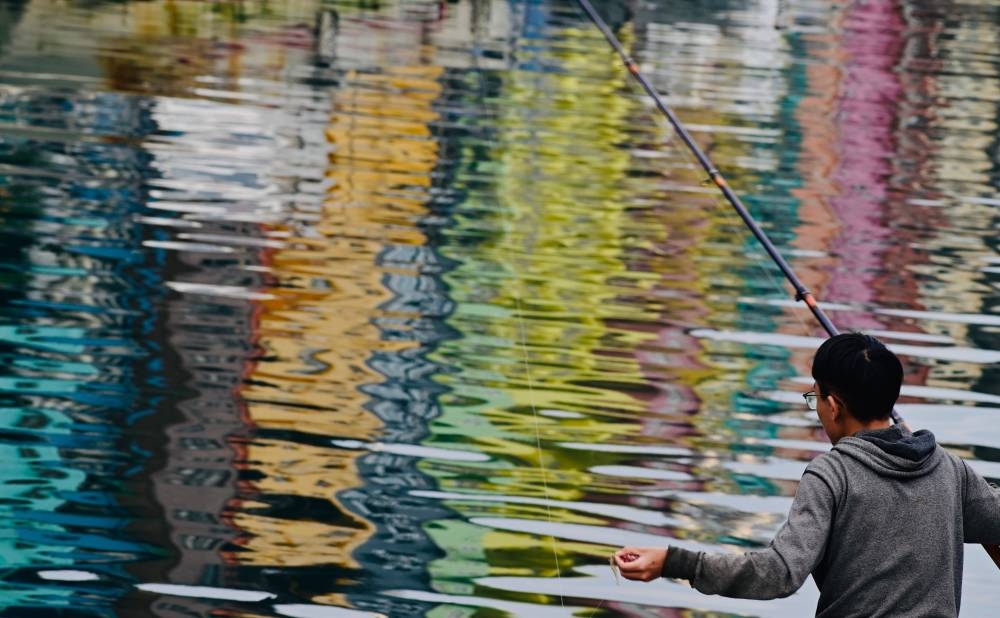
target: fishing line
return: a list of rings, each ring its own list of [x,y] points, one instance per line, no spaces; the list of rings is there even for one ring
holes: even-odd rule
[[[530,361],[527,344],[527,338],[523,315],[523,307],[521,300],[520,290],[515,289],[514,297],[518,324],[524,371],[529,397],[529,405],[532,411],[537,456],[544,493],[547,520],[551,527],[553,520],[548,485],[548,472],[544,460],[541,445],[540,421],[535,400],[533,382],[530,369]],[[556,569],[557,579],[561,582],[561,570],[558,552],[558,543],[554,534],[550,534],[551,546]],[[564,597],[559,594],[560,604],[565,608]]]
[[[535,451],[542,483],[542,493],[545,498],[545,516],[550,528],[553,524],[552,507],[549,491],[548,470],[542,450],[542,440],[541,423],[536,402],[534,381],[531,371],[531,360],[528,350],[528,335],[524,317],[524,304],[521,299],[520,285],[516,285],[513,290],[515,315],[517,320],[518,340],[521,353],[521,361],[524,368],[524,376],[528,389],[528,404],[531,409],[532,423],[535,435]],[[479,31],[473,38],[472,66],[478,76],[479,96],[486,119],[495,127],[499,125],[497,115],[485,104],[488,99],[484,81],[485,72],[479,63],[480,52],[479,43]],[[551,529],[549,537],[553,560],[556,570],[556,579],[562,588],[562,567],[559,562],[559,542]],[[504,208],[503,213],[510,231],[517,228],[512,209]],[[492,137],[484,136],[482,140],[495,149],[500,146]],[[516,27],[524,38],[524,30],[527,26],[527,20],[522,13],[522,23]],[[566,603],[562,594],[558,594],[560,607],[566,608]],[[517,270],[512,263],[511,271],[517,276]]]

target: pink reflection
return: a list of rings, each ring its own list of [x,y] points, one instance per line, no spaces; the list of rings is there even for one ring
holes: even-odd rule
[[[876,282],[883,267],[890,232],[885,223],[885,211],[896,148],[894,135],[897,107],[902,95],[902,88],[894,70],[901,56],[905,25],[897,7],[893,3],[861,2],[853,5],[846,14],[841,45],[849,53],[842,66],[839,98],[835,107],[839,161],[833,172],[833,178],[839,187],[839,193],[830,200],[830,205],[842,226],[831,247],[841,263],[832,273],[827,288],[828,300],[865,303],[876,301]],[[877,328],[881,325],[870,315],[851,315],[851,328]]]

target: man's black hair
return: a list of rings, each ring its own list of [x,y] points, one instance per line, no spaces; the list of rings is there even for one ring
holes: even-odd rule
[[[903,374],[902,366],[895,354],[888,350],[884,344],[875,337],[859,333],[843,333],[826,340],[818,349],[813,360],[812,371],[820,396],[833,395],[841,400],[856,419],[865,422],[888,418],[899,395]]]

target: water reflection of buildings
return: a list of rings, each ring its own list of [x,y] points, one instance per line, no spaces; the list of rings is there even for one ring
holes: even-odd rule
[[[654,64],[649,68],[658,88],[668,91],[686,125],[694,128],[698,141],[726,171],[727,176],[762,220],[781,223],[794,216],[794,202],[785,196],[780,185],[767,185],[764,174],[774,174],[783,161],[766,146],[773,140],[773,132],[759,125],[777,121],[786,87],[779,69],[786,61],[781,35],[770,26],[777,6],[772,2],[762,2],[753,8],[719,7],[680,10],[654,9],[639,12],[637,30],[642,33],[640,59],[683,58],[683,63]],[[713,187],[703,186],[704,175],[679,141],[672,137],[654,145],[664,160],[655,168],[667,177],[660,183],[668,191],[658,199],[667,209],[663,220],[681,224],[667,232],[652,271],[670,273],[661,284],[664,302],[678,301],[665,307],[660,320],[670,325],[657,336],[672,356],[653,361],[651,372],[659,365],[690,368],[690,376],[665,376],[661,387],[669,389],[686,384],[698,384],[692,391],[664,399],[665,409],[690,414],[712,410],[728,413],[734,407],[734,391],[746,383],[742,372],[752,373],[767,361],[757,358],[718,357],[702,347],[708,345],[685,333],[690,326],[729,328],[772,329],[781,321],[781,312],[740,304],[739,297],[769,295],[780,292],[761,270],[771,267],[764,256],[746,259],[746,253],[759,253],[756,241],[739,227],[739,220]],[[755,194],[754,188],[763,188],[764,195]]]
[[[921,307],[934,312],[958,314],[994,314],[995,281],[991,280],[990,265],[996,261],[996,234],[984,230],[995,230],[996,204],[997,101],[1000,97],[1000,73],[995,62],[982,62],[981,49],[995,49],[1000,37],[991,23],[995,7],[972,10],[955,19],[937,11],[913,12],[913,2],[904,2],[904,13],[909,21],[901,75],[920,86],[917,110],[902,118],[898,132],[910,145],[907,169],[920,169],[922,185],[905,207],[907,220],[920,220],[919,234],[912,234],[910,244],[919,255],[918,264],[907,268],[913,273],[915,293]],[[927,384],[964,389],[975,385],[978,392],[996,392],[996,368],[970,363],[930,363]],[[1000,345],[991,326],[944,320],[921,324],[930,331],[982,349],[997,349]]]
[[[449,323],[462,333],[462,339],[442,343],[440,357],[463,359],[458,367],[439,378],[450,390],[429,440],[442,446],[457,441],[491,457],[489,464],[427,462],[422,468],[455,497],[447,502],[466,519],[486,515],[510,522],[510,527],[455,521],[435,521],[431,534],[447,554],[432,566],[434,590],[475,597],[474,575],[521,573],[547,578],[604,551],[596,544],[559,542],[555,548],[528,529],[516,533],[518,520],[594,523],[586,509],[555,508],[547,515],[544,499],[586,502],[608,484],[589,469],[591,453],[561,446],[559,441],[619,442],[640,431],[629,414],[642,408],[628,393],[643,389],[634,361],[616,352],[600,353],[621,332],[604,322],[616,298],[607,281],[630,277],[621,259],[623,227],[628,224],[628,151],[618,147],[634,104],[616,91],[625,74],[614,62],[594,62],[590,45],[600,43],[597,31],[582,33],[573,25],[562,25],[545,3],[527,3],[517,20],[526,24],[516,71],[467,75],[478,82],[480,96],[464,104],[477,110],[476,122],[468,128],[480,145],[463,164],[455,183],[469,189],[456,209],[443,251],[458,263],[447,279],[457,308]],[[511,499],[509,503],[476,500],[479,495]],[[640,275],[628,281],[641,288],[648,279]]]
[[[865,3],[851,6],[834,16],[830,33],[801,35],[796,42],[817,61],[808,64],[805,80],[808,89],[795,114],[802,128],[802,153],[797,167],[805,183],[795,193],[802,203],[804,225],[799,227],[803,247],[828,247],[833,260],[811,261],[808,271],[822,299],[864,305],[921,308],[918,282],[929,256],[920,250],[922,230],[940,221],[940,209],[927,207],[924,200],[931,183],[927,141],[916,119],[927,113],[928,96],[926,80],[900,69],[909,65],[908,56],[921,48],[920,29],[905,24],[906,14],[894,6]],[[833,317],[842,328],[865,329],[919,330],[918,325],[897,320],[889,322],[865,310],[836,313]],[[909,362],[907,383],[924,383],[928,367]],[[900,221],[917,221],[920,225],[899,225]],[[843,59],[836,65],[826,61],[831,57]]]
[[[113,232],[69,256],[52,242],[3,245],[15,264],[30,263],[31,319],[42,320],[51,307],[96,299],[81,331],[59,331],[60,338],[90,337],[144,347],[139,361],[94,360],[104,387],[52,398],[29,393],[31,412],[9,419],[12,431],[36,423],[52,429],[70,417],[76,446],[122,450],[97,466],[81,451],[6,445],[14,477],[33,473],[23,454],[93,466],[50,475],[47,489],[64,503],[38,501],[33,508],[62,516],[45,531],[93,533],[128,547],[134,562],[119,570],[123,554],[89,548],[125,578],[260,589],[407,616],[427,607],[383,597],[381,590],[399,588],[481,595],[471,576],[529,568],[548,575],[552,558],[534,535],[509,533],[461,520],[479,513],[545,519],[540,503],[487,506],[413,496],[414,488],[543,498],[531,407],[537,407],[553,499],[620,503],[633,487],[593,472],[594,453],[561,448],[557,442],[677,442],[714,448],[743,436],[724,416],[743,384],[788,374],[788,358],[732,360],[705,352],[682,328],[690,323],[767,328],[781,312],[753,314],[728,298],[760,289],[759,277],[732,265],[733,216],[697,189],[660,207],[629,208],[668,199],[674,185],[693,186],[678,160],[639,160],[663,138],[624,130],[641,106],[620,95],[625,71],[594,59],[601,39],[582,21],[565,30],[550,27],[547,2],[531,3],[539,39],[521,48],[519,69],[506,73],[520,9],[504,2],[390,3],[383,10],[344,7],[316,65],[306,44],[315,3],[270,3],[282,16],[224,14],[254,3],[146,2],[86,8],[36,0],[31,30],[74,57],[62,70],[106,77],[109,88],[148,97],[96,96],[83,112],[108,123],[107,160],[88,154],[93,169],[139,170],[123,184],[124,204],[98,212]],[[777,121],[783,84],[774,32],[736,36],[758,54],[732,84],[732,72],[671,69],[729,104],[707,112],[688,100],[684,118],[700,125],[742,124],[743,132],[700,133],[718,157],[754,171],[730,177],[748,187],[781,165],[753,142],[774,137],[753,124]],[[966,311],[984,298],[972,280],[948,277],[924,263],[922,288],[930,306]],[[493,458],[486,464],[426,460],[356,447],[375,441],[477,449]],[[757,485],[708,464],[682,464],[695,489],[789,493],[790,482]],[[801,123],[811,157],[831,171],[843,164],[825,146],[840,130],[829,100],[828,116]],[[957,165],[961,143],[945,137],[933,149],[942,192],[968,190]],[[99,497],[118,499],[123,525],[109,533],[82,527],[71,516],[100,514]],[[164,616],[215,612],[208,602],[156,599],[147,613]],[[650,51],[673,57],[671,24],[639,24]],[[871,279],[876,302],[911,293],[917,279],[904,274],[898,281]],[[24,563],[80,540],[52,534],[19,551]],[[69,216],[60,222],[26,223],[27,235],[41,238],[51,230],[97,235]],[[927,92],[962,90],[955,100],[981,116],[995,112],[945,76]],[[566,543],[560,550],[564,566],[587,561],[603,547]],[[106,49],[83,53],[91,35],[78,27],[82,15],[95,15],[90,31],[107,32]],[[683,33],[691,51],[719,47],[703,27]],[[791,203],[779,216],[817,221],[830,215]],[[804,189],[828,204],[837,190],[813,176]],[[561,522],[597,519],[582,508],[556,512]],[[532,389],[521,367],[520,337],[528,339]],[[3,377],[33,377],[50,370],[38,364]],[[744,519],[732,534],[752,538],[756,520]],[[140,253],[147,262],[120,267],[116,256]],[[59,566],[92,564],[67,549]],[[670,256],[633,250],[640,238]],[[942,327],[958,338],[976,336],[966,326]],[[968,202],[959,213],[982,218],[983,207]],[[954,246],[944,230],[931,243],[942,250]],[[97,439],[91,426],[103,422],[115,428]],[[159,296],[165,278],[177,292],[164,301]],[[663,183],[648,191],[632,183],[650,178]],[[698,67],[729,59],[692,56]],[[778,94],[734,100],[751,89]],[[149,316],[128,324],[117,310]],[[136,404],[129,383],[146,384]],[[617,140],[643,144],[630,155]],[[569,237],[567,220],[587,233]],[[26,348],[31,341],[6,338],[6,344]],[[27,593],[35,601],[58,586]],[[651,498],[642,506],[674,508]],[[929,170],[911,182],[931,183]],[[655,300],[636,309],[636,297]],[[150,545],[168,554],[151,558]],[[822,267],[809,274],[822,284]]]
[[[274,253],[270,267],[278,285],[268,290],[277,298],[266,303],[260,324],[264,357],[256,366],[244,395],[253,402],[249,411],[260,435],[248,448],[248,457],[264,477],[251,485],[260,493],[256,500],[276,510],[279,499],[299,501],[302,517],[311,517],[309,503],[331,501],[339,513],[320,522],[300,521],[292,525],[290,511],[270,517],[267,508],[252,509],[236,517],[236,523],[251,534],[244,547],[250,552],[233,556],[241,565],[359,569],[352,555],[372,536],[385,508],[373,508],[370,484],[379,482],[382,475],[363,476],[360,468],[387,457],[333,446],[329,438],[367,443],[377,440],[412,442],[422,423],[402,409],[396,417],[379,418],[380,404],[389,405],[394,396],[382,390],[397,370],[413,370],[419,359],[420,341],[407,336],[405,322],[419,316],[421,307],[405,307],[405,289],[393,290],[393,281],[419,277],[419,263],[426,240],[418,225],[424,215],[438,150],[427,125],[438,117],[431,107],[442,89],[435,80],[440,68],[399,67],[382,74],[358,74],[333,95],[334,112],[325,133],[331,154],[324,184],[329,187],[315,222],[290,224],[286,247]],[[392,103],[385,102],[384,91],[396,91]],[[391,330],[379,326],[393,321],[399,325]],[[377,569],[382,560],[364,566]],[[403,388],[402,396],[417,396]]]
[[[828,203],[840,226],[838,233],[831,240],[831,249],[837,257],[837,265],[831,272],[826,297],[833,302],[871,303],[877,294],[874,276],[883,267],[883,253],[891,240],[886,221],[886,209],[896,142],[892,133],[897,103],[901,95],[900,83],[893,70],[901,47],[902,18],[894,5],[881,3],[864,3],[845,9],[839,37],[835,44],[845,55],[837,88],[838,96],[834,111],[837,137],[833,146],[838,158],[831,175],[837,192],[828,198]],[[865,314],[851,315],[847,326],[853,328],[878,328],[879,323]]]
[[[801,205],[792,194],[797,181],[788,166],[798,150],[788,99],[795,97],[796,71],[785,34],[772,26],[778,4],[764,1],[750,7],[736,3],[705,7],[706,14],[650,13],[643,55],[658,59],[679,54],[688,60],[682,68],[665,67],[658,79],[673,83],[670,90],[683,119],[729,178],[730,182],[779,247],[795,243],[794,226],[801,219]],[[685,160],[691,161],[679,143],[672,149],[677,160],[670,172],[678,186],[692,195],[677,194],[674,209],[683,212],[683,206],[700,198],[706,203],[702,226],[691,246],[677,245],[682,266],[674,268],[700,283],[691,298],[702,302],[690,319],[671,327],[677,334],[667,339],[679,342],[690,338],[683,330],[685,326],[708,326],[725,329],[800,333],[814,324],[796,318],[797,309],[790,311],[761,304],[760,299],[788,295],[786,282],[714,187],[699,186],[704,172],[682,173]],[[757,423],[768,432],[781,430],[765,420],[777,407],[741,393],[769,389],[806,365],[791,352],[772,348],[716,345],[705,340],[676,346],[688,352],[704,370],[704,379],[697,379],[700,433],[711,434],[723,429],[726,435],[760,438],[748,425]],[[675,311],[673,307],[663,315],[669,324]],[[773,127],[789,127],[790,136]],[[673,252],[669,243],[666,250],[668,263]],[[751,420],[741,427],[740,416]],[[739,449],[752,447],[739,440]]]
[[[114,404],[105,396],[98,410],[85,412],[93,428],[106,423],[119,432],[122,451],[138,455],[123,471],[108,463],[90,464],[86,498],[111,510],[119,506],[120,529],[92,535],[90,551],[115,553],[118,558],[93,558],[94,563],[109,562],[108,570],[146,582],[168,581],[185,584],[225,584],[226,555],[245,537],[231,516],[240,507],[243,473],[236,464],[245,460],[249,419],[238,391],[254,349],[256,321],[253,290],[261,286],[260,263],[269,244],[259,220],[269,213],[270,179],[257,173],[269,170],[273,151],[266,111],[180,99],[153,99],[87,91],[73,97],[74,113],[61,112],[74,129],[95,136],[71,145],[85,186],[68,185],[65,200],[48,204],[49,217],[68,207],[64,227],[84,225],[81,241],[65,249],[74,259],[36,255],[49,268],[76,269],[88,274],[59,286],[59,299],[46,290],[47,302],[75,317],[88,314],[85,303],[121,302],[91,320],[98,325],[134,314],[122,332],[144,351],[129,372],[121,372],[119,359],[106,358],[99,370],[131,382],[140,392],[138,402]],[[97,89],[101,73],[112,91],[144,91],[188,95],[218,67],[228,83],[236,83],[243,74],[280,74],[281,61],[302,62],[279,45],[244,47],[220,44],[214,36],[236,22],[203,18],[208,14],[204,3],[131,3],[112,13],[98,9],[53,10],[56,3],[32,2],[18,45],[33,42],[50,49],[51,66],[17,67],[26,79],[42,68]],[[143,615],[172,616],[179,612],[177,601],[144,598],[121,601],[122,613],[146,604]],[[191,599],[182,605],[188,616],[212,612],[214,605]],[[131,559],[124,549],[128,541],[148,551]],[[78,455],[66,449],[61,454],[71,470]],[[162,301],[166,283],[182,293]],[[74,567],[88,566],[81,544]],[[93,344],[109,347],[105,355],[128,354],[107,343]],[[84,211],[94,199],[100,202],[100,212]],[[77,536],[65,535],[65,543],[84,543]],[[85,214],[102,225],[85,226]],[[117,463],[113,450],[101,456]],[[97,183],[88,174],[105,173]]]
[[[163,307],[161,361],[166,364],[174,397],[164,399],[156,413],[136,425],[140,435],[157,435],[155,467],[149,471],[150,494],[162,510],[160,530],[149,515],[139,528],[143,536],[171,553],[165,561],[143,561],[129,568],[139,581],[190,584],[227,585],[232,553],[248,539],[239,516],[246,507],[247,481],[255,474],[245,468],[252,423],[244,401],[238,393],[257,350],[258,311],[254,302],[265,279],[260,270],[274,242],[261,223],[274,216],[276,181],[268,174],[276,148],[268,131],[276,114],[251,106],[212,104],[180,98],[155,100],[152,113],[161,134],[146,145],[155,157],[158,175],[151,183],[145,250],[166,255],[169,284],[176,292]],[[114,51],[100,56],[112,89],[190,95],[205,87],[224,99],[244,75],[279,75],[285,66],[303,62],[308,52],[290,53],[280,42],[246,47],[242,43],[219,44],[218,33],[227,41],[240,38],[229,19],[205,20],[205,6],[184,2],[129,4],[126,22],[116,22],[105,44]],[[170,598],[149,600],[152,615],[174,616],[179,604]],[[183,602],[184,611],[200,615],[213,611],[213,603],[193,599]],[[157,49],[173,61],[165,64]]]
[[[132,219],[141,207],[142,185],[152,173],[146,151],[124,147],[119,141],[143,134],[153,125],[141,102],[107,92],[99,96],[76,87],[57,90],[32,82],[25,73],[22,85],[6,90],[3,104],[6,128],[0,138],[0,160],[5,166],[0,182],[0,204],[4,211],[1,270],[4,274],[1,338],[5,360],[0,385],[3,466],[2,499],[6,533],[0,541],[0,559],[4,563],[0,612],[12,616],[75,611],[81,616],[101,615],[123,592],[113,585],[94,590],[73,583],[41,581],[36,572],[54,568],[87,568],[113,576],[121,573],[121,563],[152,558],[157,552],[129,529],[136,514],[127,500],[108,500],[108,493],[142,490],[136,472],[149,465],[152,453],[129,438],[129,427],[152,411],[162,397],[163,371],[153,358],[156,317],[153,307],[162,286],[162,265],[154,255],[144,260],[135,255],[143,236]],[[28,70],[12,43],[13,54],[0,57],[0,66],[13,75]],[[62,136],[85,131],[93,139],[75,144]],[[38,18],[25,6],[25,24]],[[23,40],[17,28],[4,34]],[[48,113],[57,100],[60,114]]]
[[[228,117],[216,108],[214,118],[195,121],[203,107],[196,102],[179,99],[172,102],[160,101],[150,107],[159,131],[176,139],[152,138],[146,146],[155,158],[157,170],[147,203],[145,251],[164,256],[167,285],[175,291],[162,305],[158,330],[160,362],[165,366],[169,396],[161,401],[156,412],[135,424],[136,441],[151,435],[154,465],[147,471],[148,494],[162,511],[148,514],[136,525],[139,536],[169,552],[165,560],[137,562],[128,569],[140,582],[167,582],[191,585],[224,585],[227,580],[226,551],[240,543],[245,535],[234,522],[232,512],[239,507],[243,482],[238,463],[244,461],[251,428],[245,403],[237,394],[255,352],[256,310],[252,302],[263,281],[258,269],[266,254],[267,238],[258,220],[262,214],[255,202],[267,196],[269,179],[260,175],[272,153],[258,127],[265,120],[250,110],[233,110]],[[226,166],[218,166],[211,151],[216,140],[224,140],[230,131],[243,131],[245,145],[231,149]],[[176,599],[148,599],[150,615],[169,617],[179,615]],[[212,603],[194,599],[183,602],[184,612],[207,616],[214,609]],[[117,59],[108,57],[109,73],[117,79],[132,72],[115,69]],[[207,150],[197,155],[184,150],[200,146]],[[125,89],[134,84],[115,84]]]
[[[287,201],[268,198],[265,186],[233,189],[244,197],[236,204],[212,193],[220,178],[198,177],[198,191],[160,197],[200,228],[168,234],[159,246],[177,251],[183,274],[175,288],[189,295],[179,298],[173,343],[194,395],[181,406],[182,419],[169,429],[168,462],[155,478],[178,559],[164,578],[175,583],[211,583],[272,590],[291,589],[318,602],[369,607],[400,616],[422,611],[416,605],[379,596],[381,588],[426,589],[426,561],[439,553],[422,530],[425,521],[446,519],[448,511],[435,502],[410,497],[409,490],[434,488],[433,481],[418,471],[414,458],[347,448],[331,439],[415,443],[426,433],[426,422],[437,415],[437,385],[430,379],[440,368],[424,357],[447,332],[439,323],[452,307],[439,280],[445,265],[428,246],[423,226],[434,219],[428,205],[443,195],[435,189],[448,175],[432,125],[440,120],[434,106],[442,93],[442,67],[414,61],[412,50],[387,36],[379,71],[350,73],[333,96],[334,115],[327,126],[306,125],[316,133],[291,140],[331,156],[317,167],[321,180],[308,169],[289,170],[299,191],[308,186],[314,194]],[[374,42],[364,16],[343,16],[332,48],[324,52],[350,66],[370,63],[365,48]],[[432,53],[427,36],[456,38],[462,31],[401,22],[397,26],[422,38],[422,55]],[[260,211],[241,212],[242,204],[283,201],[282,223],[263,225]],[[214,314],[236,338],[206,342],[197,322]],[[202,213],[181,203],[208,198],[226,213]],[[470,26],[489,29],[482,12],[468,16]],[[217,245],[220,255],[199,257],[199,245]],[[229,63],[226,81],[237,83],[239,63]],[[200,511],[194,501],[198,487],[205,487]],[[235,124],[251,118],[233,107]],[[192,611],[208,611],[198,602],[184,603]],[[247,161],[265,169],[254,150]],[[244,380],[240,396],[227,389]],[[169,191],[181,191],[180,182],[172,182]],[[315,96],[306,112],[316,112]],[[226,139],[225,132],[205,138]]]
[[[237,521],[251,535],[244,546],[250,553],[232,555],[241,566],[280,566],[296,579],[299,592],[323,603],[349,604],[398,616],[421,614],[424,606],[380,595],[383,589],[426,590],[427,563],[441,553],[424,530],[427,522],[448,518],[450,512],[434,500],[412,497],[412,489],[435,489],[435,481],[418,471],[416,458],[387,451],[358,450],[356,446],[377,442],[416,444],[427,434],[427,423],[439,414],[437,398],[442,388],[432,380],[442,367],[426,357],[440,341],[452,335],[441,323],[453,307],[440,277],[449,266],[429,244],[428,233],[443,222],[434,203],[449,201],[446,186],[456,153],[443,154],[449,146],[438,127],[445,124],[438,109],[449,77],[429,48],[418,53],[394,38],[375,38],[359,19],[342,17],[333,55],[349,66],[375,46],[383,63],[378,71],[351,71],[332,95],[333,111],[325,131],[329,160],[321,186],[326,187],[319,209],[303,209],[283,231],[288,245],[274,254],[271,265],[276,282],[261,318],[261,344],[266,351],[245,392],[259,436],[248,448],[248,456],[265,478],[253,483],[259,508],[248,509]],[[289,510],[278,511],[279,502],[298,503],[305,518],[318,503],[330,501],[338,514],[296,529]],[[429,28],[383,15],[387,25],[426,36]],[[309,458],[297,459],[303,442],[314,444]],[[352,583],[363,574],[364,586]]]

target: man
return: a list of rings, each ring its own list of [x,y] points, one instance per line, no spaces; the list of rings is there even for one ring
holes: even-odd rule
[[[788,596],[798,589],[811,572],[821,592],[816,613],[820,617],[957,617],[962,593],[963,543],[1000,544],[1000,492],[958,458],[938,446],[929,430],[912,433],[891,424],[890,416],[902,383],[902,367],[898,358],[874,337],[853,333],[834,336],[821,345],[813,360],[814,390],[804,395],[835,447],[811,462],[801,478],[788,518],[767,549],[736,555],[712,554],[675,548],[621,548],[614,558],[624,578],[646,581],[661,577],[688,579],[702,593],[742,598],[765,599]]]

